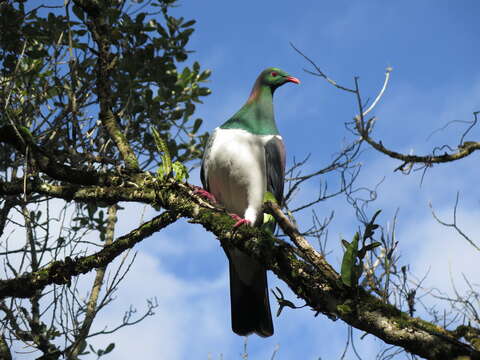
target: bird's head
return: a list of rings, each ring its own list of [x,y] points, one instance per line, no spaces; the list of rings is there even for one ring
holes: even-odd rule
[[[272,95],[277,88],[284,84],[288,82],[292,82],[298,84],[301,82],[298,79],[290,75],[284,71],[278,68],[271,67],[262,71],[256,80],[251,93],[246,103],[251,103],[257,101],[262,93],[262,89],[269,89]]]
[[[273,90],[284,84],[288,82],[292,82],[298,84],[301,82],[298,79],[290,75],[284,71],[278,68],[271,67],[264,70],[260,75],[258,79],[262,84],[270,86]]]

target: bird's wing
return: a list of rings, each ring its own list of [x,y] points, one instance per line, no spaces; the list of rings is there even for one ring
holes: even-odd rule
[[[266,175],[267,181],[267,191],[272,193],[280,206],[282,205],[283,199],[284,182],[285,172],[285,148],[282,140],[279,136],[275,136],[265,144]]]
[[[200,172],[200,176],[202,184],[204,189],[210,192],[208,181],[208,163],[207,159],[209,158],[211,150],[212,145],[214,141],[216,135],[216,131],[217,130],[213,131],[209,138],[207,142],[202,160]]]

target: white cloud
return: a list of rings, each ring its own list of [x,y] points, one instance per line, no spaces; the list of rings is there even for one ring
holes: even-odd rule
[[[462,274],[474,282],[480,277],[480,269],[478,265],[479,251],[475,249],[464,239],[458,235],[454,229],[442,226],[431,217],[404,223],[399,234],[399,239],[409,239],[408,242],[412,249],[407,252],[411,265],[411,270],[420,277],[427,272],[430,272],[423,285],[429,288],[437,288],[444,292],[453,293],[452,281],[455,285],[456,289],[462,292],[467,289],[467,285],[463,279]],[[475,241],[478,246],[480,240],[477,235],[478,223],[480,216],[480,211],[476,209],[460,208],[457,213],[459,227]],[[436,214],[443,220],[449,223],[452,219],[452,207],[436,209]]]
[[[155,315],[146,319],[138,325],[124,328],[113,334],[94,338],[93,343],[104,349],[109,342],[116,342],[116,347],[113,357],[117,359],[131,359],[133,353],[137,358],[148,359],[183,359],[204,349],[210,347],[212,351],[228,345],[228,338],[223,331],[226,318],[224,299],[221,295],[226,291],[226,273],[221,274],[217,279],[210,281],[186,281],[165,269],[158,257],[154,257],[143,252],[138,252],[134,266],[121,285],[115,302],[100,313],[95,323],[95,329],[101,329],[108,325],[110,329],[121,321],[121,310],[127,310],[132,304],[140,315],[146,299],[156,297],[159,305],[155,310]]]

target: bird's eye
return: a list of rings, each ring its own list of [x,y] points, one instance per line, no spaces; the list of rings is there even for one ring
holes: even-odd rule
[[[278,75],[277,72],[272,72],[271,75],[272,77],[276,77]]]

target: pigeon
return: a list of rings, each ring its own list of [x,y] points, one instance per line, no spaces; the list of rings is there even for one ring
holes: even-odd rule
[[[208,140],[202,161],[201,172],[201,179],[204,189],[220,204],[227,210],[236,221],[234,228],[242,225],[253,226],[261,226],[264,220],[262,209],[266,192],[274,196],[278,204],[282,204],[285,172],[285,147],[274,120],[273,95],[277,88],[288,82],[299,84],[299,80],[278,68],[270,67],[260,73],[246,102],[232,117],[214,130]],[[226,245],[224,247],[229,262],[231,311],[232,331],[242,337],[254,333],[262,337],[270,337],[274,332],[269,300],[266,269],[257,261],[238,249]]]

